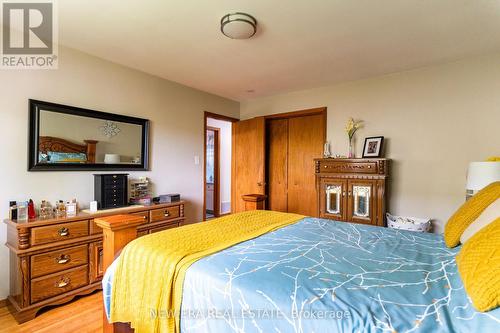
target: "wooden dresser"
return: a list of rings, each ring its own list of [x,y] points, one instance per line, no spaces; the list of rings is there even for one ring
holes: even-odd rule
[[[19,323],[27,321],[35,317],[38,310],[45,306],[60,304],[69,301],[78,295],[86,294],[101,288],[101,281],[103,274],[102,230],[94,222],[94,218],[122,214],[131,214],[143,217],[144,223],[137,228],[138,236],[177,227],[184,222],[184,201],[176,203],[127,208],[118,210],[104,211],[94,214],[80,213],[77,217],[40,220],[32,220],[28,222],[18,223],[8,220],[3,221],[7,224],[7,246],[10,250],[10,294],[8,298],[10,310]]]
[[[315,159],[316,186],[318,199],[318,213],[319,217],[343,221],[381,226],[385,226],[386,198],[386,187],[389,173],[388,169],[390,160],[386,159]]]

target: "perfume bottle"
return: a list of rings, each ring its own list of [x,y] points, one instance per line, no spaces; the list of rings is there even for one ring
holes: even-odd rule
[[[34,203],[32,199],[30,199],[28,203],[28,218],[31,219],[35,219],[36,217],[36,213]]]
[[[27,221],[28,219],[28,211],[27,202],[23,202],[19,201],[21,202],[17,202],[17,220],[20,221]]]
[[[76,199],[71,200],[73,201],[68,201],[65,206],[66,212],[66,216],[69,217],[73,217],[77,215],[77,204]]]
[[[66,207],[63,201],[61,200],[59,200],[56,204],[55,211],[56,213],[56,217],[66,217]]]
[[[9,204],[9,219],[13,221],[16,221],[17,219],[17,202],[15,201],[10,201]]]
[[[47,219],[52,217],[52,208],[49,202],[45,200],[42,200],[40,207],[40,218],[43,219]]]

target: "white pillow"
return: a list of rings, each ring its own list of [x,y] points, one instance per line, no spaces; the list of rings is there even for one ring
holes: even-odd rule
[[[469,239],[486,226],[491,223],[500,216],[500,198],[499,198],[488,206],[478,217],[478,218],[467,227],[460,238],[461,243],[463,244]]]

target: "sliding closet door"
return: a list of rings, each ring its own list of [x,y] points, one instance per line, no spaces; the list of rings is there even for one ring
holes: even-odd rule
[[[268,185],[268,209],[275,211],[288,212],[287,187],[287,176],[288,170],[287,166],[288,150],[288,119],[272,119],[267,121],[266,132],[267,130],[267,169],[268,175],[267,179]]]
[[[232,162],[232,213],[240,212],[245,210],[245,204],[241,195],[250,194],[265,194],[265,122],[263,117],[250,119],[233,123],[233,140],[232,151],[233,155]]]
[[[315,172],[313,159],[322,157],[323,145],[326,139],[325,126],[325,116],[322,114],[316,115],[290,118],[288,124],[288,212],[313,216],[317,216],[317,198],[315,184]]]

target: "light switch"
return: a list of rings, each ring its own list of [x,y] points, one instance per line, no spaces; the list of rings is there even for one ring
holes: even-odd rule
[[[194,163],[195,165],[199,165],[200,163],[200,159],[198,155],[195,155],[194,158]]]

